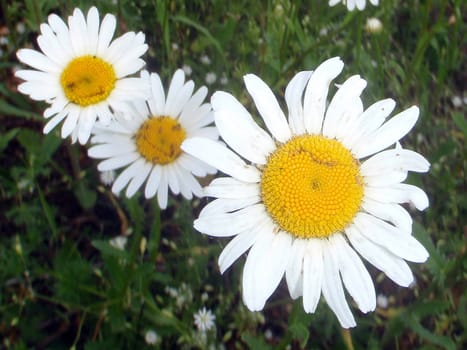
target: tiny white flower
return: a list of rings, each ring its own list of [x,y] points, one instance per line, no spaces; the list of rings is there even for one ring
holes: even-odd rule
[[[182,66],[182,69],[185,74],[187,77],[191,75],[192,73],[192,68],[189,66],[185,64],[185,65]]]
[[[452,103],[455,108],[459,108],[462,107],[463,101],[461,97],[456,95],[451,98]]]
[[[378,307],[383,308],[387,308],[388,304],[389,304],[387,296],[386,296],[382,294],[378,294],[376,301],[378,306]]]
[[[194,322],[198,330],[203,332],[207,331],[211,329],[215,326],[215,315],[209,310],[204,307],[202,309],[198,310],[198,312],[194,314]]]
[[[206,55],[202,55],[200,59],[201,63],[206,64],[204,65],[209,65],[211,63],[211,59]]]
[[[365,29],[367,32],[376,34],[381,32],[383,28],[382,22],[377,18],[373,17],[369,18],[368,18],[366,22]]]
[[[145,340],[147,344],[151,345],[155,345],[158,341],[159,338],[157,334],[154,330],[148,330],[145,334]]]
[[[25,32],[25,24],[23,22],[19,22],[18,24],[17,22],[16,29],[17,33],[22,34]]]
[[[221,85],[227,85],[228,81],[228,79],[226,75],[225,74],[224,72],[222,75],[222,76],[219,81]]]
[[[127,242],[127,238],[128,237],[119,235],[109,240],[109,244],[115,248],[119,249],[120,250],[124,250]]]
[[[205,77],[205,80],[206,84],[210,85],[214,83],[216,83],[215,82],[217,78],[216,74],[213,72],[208,72]]]
[[[352,11],[356,8],[359,10],[364,10],[366,5],[366,0],[329,0],[329,4],[330,6],[334,6],[338,4],[338,3],[342,3],[347,6],[348,11]],[[372,5],[376,6],[379,4],[379,0],[369,0]]]

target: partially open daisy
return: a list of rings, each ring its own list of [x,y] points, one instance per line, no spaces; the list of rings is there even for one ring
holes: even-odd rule
[[[207,88],[203,86],[193,94],[194,86],[193,81],[185,82],[184,72],[180,69],[174,73],[166,98],[160,78],[156,73],[150,74],[144,70],[141,74],[141,80],[151,86],[151,97],[147,100],[133,101],[123,113],[117,113],[116,120],[106,127],[96,124],[91,139],[92,146],[88,152],[89,156],[104,160],[98,164],[98,170],[104,171],[126,167],[115,180],[112,187],[113,192],[118,193],[126,186],[126,197],[132,197],[147,179],[144,195],[149,199],[157,193],[159,206],[166,209],[168,197],[168,187],[175,194],[181,193],[186,199],[191,199],[193,194],[200,197],[202,190],[195,176],[200,177],[216,173],[215,169],[181,150],[180,146],[185,139],[191,137],[204,137],[214,142],[218,139],[218,130],[213,126],[207,126],[213,122],[212,105],[203,102],[207,94]]]
[[[338,4],[338,3],[342,3],[347,6],[348,10],[352,11],[356,8],[359,10],[364,10],[366,5],[366,0],[329,0],[329,4],[330,6],[334,6]],[[379,0],[369,0],[372,5],[376,6],[379,4]]]
[[[86,143],[96,119],[108,124],[112,117],[112,110],[117,109],[125,101],[130,101],[135,98],[147,98],[147,87],[140,85],[138,78],[124,78],[142,69],[145,63],[140,57],[145,53],[148,47],[144,42],[145,38],[143,33],[128,32],[111,42],[116,26],[116,17],[108,13],[100,24],[98,10],[93,6],[85,18],[81,10],[75,9],[73,15],[68,18],[68,26],[55,13],[48,16],[48,24],[44,23],[40,26],[41,33],[36,40],[43,53],[30,49],[19,49],[16,55],[20,61],[34,68],[34,70],[18,70],[15,75],[24,80],[18,87],[19,91],[30,96],[34,100],[45,101],[52,105],[44,111],[44,117],[50,119],[44,128],[44,133],[48,133],[57,125],[65,119],[61,133],[63,138],[72,135],[73,141],[79,140],[82,144]]]
[[[332,58],[321,64],[314,72],[304,71],[297,74],[288,85],[285,92],[288,114],[288,121],[271,90],[259,77],[249,74],[243,79],[270,134],[257,125],[248,111],[230,93],[216,92],[211,99],[215,121],[221,136],[233,151],[209,140],[200,138],[187,139],[182,145],[183,150],[203,160],[230,176],[217,178],[205,190],[205,195],[217,198],[203,209],[194,224],[196,229],[206,234],[219,237],[234,236],[218,258],[222,273],[251,247],[243,270],[243,299],[249,310],[261,310],[285,274],[289,292],[294,299],[302,295],[305,312],[313,313],[322,294],[344,328],[355,326],[355,321],[346,301],[342,282],[362,312],[374,311],[376,301],[374,285],[357,252],[399,285],[408,286],[414,278],[406,261],[423,262],[429,257],[427,251],[411,234],[412,217],[399,203],[411,203],[421,211],[428,206],[428,198],[420,188],[402,183],[406,178],[408,171],[427,172],[430,164],[419,154],[402,148],[398,143],[395,148],[385,149],[398,142],[413,126],[418,118],[419,110],[414,106],[385,121],[396,105],[392,99],[381,100],[364,111],[360,95],[367,83],[358,76],[352,76],[341,85],[326,108],[326,100],[330,83],[344,68],[340,58]]]

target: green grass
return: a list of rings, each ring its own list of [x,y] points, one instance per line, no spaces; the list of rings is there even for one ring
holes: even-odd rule
[[[59,130],[42,135],[44,104],[33,102],[15,90],[19,82],[12,74],[19,64],[14,53],[21,47],[36,46],[37,29],[51,11],[67,17],[76,5],[85,11],[96,1],[65,1],[60,8],[52,0],[2,1],[1,36],[9,40],[0,45],[0,349],[150,349],[143,338],[147,330],[154,329],[160,338],[155,348],[203,348],[203,344],[214,344],[213,349],[350,349],[351,342],[355,349],[455,349],[467,348],[466,241],[467,223],[466,170],[467,138],[466,104],[454,105],[453,97],[465,98],[466,45],[465,2],[458,0],[395,1],[382,0],[380,6],[350,13],[342,5],[330,8],[325,1],[155,1],[106,0],[96,2],[101,13],[111,12],[119,16],[118,32],[143,31],[150,48],[144,58],[148,69],[159,73],[166,83],[177,68],[188,64],[197,87],[204,84],[207,73],[215,73],[217,78],[208,91],[225,90],[237,97],[251,112],[255,109],[243,86],[242,75],[252,72],[265,79],[282,102],[285,86],[297,71],[314,69],[322,60],[339,55],[347,65],[337,82],[357,73],[369,82],[363,96],[364,106],[387,97],[396,99],[398,112],[416,103],[422,109],[419,121],[402,145],[425,155],[433,166],[427,175],[411,175],[408,182],[423,187],[430,199],[430,207],[423,213],[414,212],[414,234],[431,253],[426,264],[410,264],[417,281],[411,288],[398,287],[377,270],[369,267],[378,294],[387,296],[389,305],[365,316],[352,307],[358,326],[345,333],[323,301],[314,315],[304,314],[300,300],[291,301],[283,282],[261,313],[250,313],[241,301],[241,262],[220,276],[216,260],[227,240],[212,240],[194,230],[191,223],[207,200],[186,201],[172,196],[167,210],[160,212],[154,199],[116,197],[100,182],[95,162],[87,157],[86,148],[59,138]],[[203,341],[195,331],[192,315],[204,305],[216,314],[216,329]],[[363,30],[368,16],[381,19],[383,31],[376,34]],[[125,251],[114,248],[107,242],[118,234],[130,234]],[[177,288],[183,300],[172,297],[166,287]],[[211,63],[201,63],[205,55]]]

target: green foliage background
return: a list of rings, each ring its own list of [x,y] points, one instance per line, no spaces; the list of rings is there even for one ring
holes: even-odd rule
[[[466,3],[461,0],[382,0],[379,7],[368,5],[364,12],[348,12],[344,6],[329,7],[326,1],[160,1],[140,0],[65,1],[59,6],[52,0],[1,1],[0,35],[0,65],[0,349],[190,349],[195,348],[236,349],[467,349],[466,240],[467,229],[466,166],[466,61]],[[411,176],[408,182],[421,186],[429,194],[431,205],[425,213],[414,213],[414,234],[432,255],[426,264],[411,264],[417,282],[410,288],[398,287],[377,270],[369,267],[378,293],[387,296],[389,305],[365,316],[353,308],[359,326],[343,333],[334,315],[322,301],[315,315],[304,314],[300,300],[290,301],[285,284],[281,284],[262,313],[251,313],[242,305],[240,289],[242,263],[237,264],[221,277],[216,260],[226,241],[209,239],[194,230],[191,223],[207,200],[186,201],[172,196],[167,210],[160,212],[154,200],[116,198],[99,180],[95,162],[87,157],[86,148],[59,138],[59,128],[48,135],[42,135],[44,105],[19,94],[13,72],[19,65],[14,54],[20,47],[35,47],[38,28],[52,11],[67,17],[76,6],[85,11],[92,5],[119,16],[118,32],[143,31],[151,48],[145,56],[148,70],[159,72],[167,84],[175,69],[187,64],[192,69],[191,77],[197,86],[204,85],[207,73],[215,73],[217,78],[208,91],[225,90],[233,93],[251,112],[255,109],[243,86],[242,75],[255,72],[269,84],[280,99],[288,82],[297,71],[314,69],[322,60],[339,55],[347,65],[337,82],[358,73],[369,82],[363,96],[365,106],[388,96],[398,101],[398,112],[414,104],[421,106],[421,118],[403,145],[426,156],[433,166],[427,176]],[[193,314],[204,305],[216,315],[216,327],[203,339],[194,329]],[[370,33],[364,29],[368,17],[379,17],[384,27],[380,33]],[[119,251],[108,243],[117,235],[128,235],[127,249]],[[159,338],[157,345],[148,345],[143,338],[147,330],[155,330]],[[208,56],[210,64],[203,63],[203,56]]]

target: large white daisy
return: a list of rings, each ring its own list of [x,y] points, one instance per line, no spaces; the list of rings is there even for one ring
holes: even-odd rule
[[[141,86],[137,78],[124,78],[138,71],[146,64],[139,57],[145,53],[148,47],[144,42],[145,38],[143,33],[128,32],[111,42],[116,26],[116,17],[108,13],[100,24],[98,9],[91,7],[85,19],[81,10],[75,9],[73,15],[68,18],[68,25],[54,13],[48,17],[48,24],[44,23],[40,26],[41,33],[36,40],[42,52],[29,49],[19,49],[16,55],[20,61],[34,68],[34,70],[18,70],[15,75],[24,80],[18,87],[19,91],[30,96],[34,100],[45,101],[52,105],[44,111],[44,117],[50,119],[44,128],[44,133],[48,133],[65,118],[61,132],[63,139],[71,134],[74,142],[77,138],[82,145],[88,141],[92,127],[98,117],[102,123],[108,124],[112,118],[112,110],[118,109],[123,101],[130,101],[135,98],[147,98],[147,87]]]
[[[427,172],[430,164],[418,153],[404,149],[397,142],[414,126],[420,111],[414,106],[385,121],[396,105],[392,99],[380,100],[364,111],[360,95],[367,83],[359,75],[352,76],[341,85],[326,108],[326,101],[330,82],[344,69],[340,58],[332,58],[321,64],[314,72],[304,71],[297,74],[286,87],[285,96],[288,112],[288,120],[269,87],[257,76],[250,74],[244,77],[245,84],[269,133],[257,125],[248,111],[230,94],[216,91],[211,100],[220,135],[233,151],[209,140],[200,138],[187,139],[181,148],[230,176],[217,178],[205,189],[205,195],[217,198],[204,207],[194,225],[200,232],[216,237],[235,236],[225,248],[219,258],[220,269],[222,273],[245,252],[250,249],[243,271],[243,299],[249,310],[261,310],[284,275],[292,298],[303,296],[304,311],[313,313],[322,294],[344,328],[355,326],[355,321],[346,300],[342,283],[363,313],[374,310],[376,297],[373,282],[360,257],[365,258],[400,286],[408,286],[414,278],[406,261],[423,262],[429,257],[427,251],[411,234],[412,218],[400,203],[412,203],[419,211],[428,207],[428,198],[422,190],[412,185],[404,184],[408,171]]]
[[[141,76],[142,84],[147,83],[151,88],[151,97],[147,100],[133,101],[124,112],[116,114],[116,120],[106,127],[96,124],[91,139],[92,146],[87,153],[92,158],[105,159],[97,165],[101,172],[126,167],[119,175],[112,186],[113,192],[118,193],[127,185],[126,192],[127,197],[132,197],[147,179],[144,193],[146,198],[152,198],[157,192],[158,202],[161,208],[167,208],[168,188],[175,194],[181,193],[186,199],[191,199],[193,194],[200,197],[202,190],[195,176],[200,177],[215,173],[216,169],[187,154],[181,150],[180,145],[188,137],[204,137],[213,142],[218,139],[218,130],[213,126],[207,126],[213,122],[213,115],[211,105],[203,102],[207,94],[207,88],[203,86],[193,94],[194,86],[193,81],[185,82],[184,72],[180,69],[174,73],[166,98],[159,74],[142,71]]]
[[[364,10],[366,5],[366,0],[329,0],[329,4],[330,6],[334,6],[338,4],[338,3],[342,3],[347,6],[348,10],[352,11],[356,8],[359,10]],[[369,0],[372,5],[376,6],[379,4],[379,0]]]

